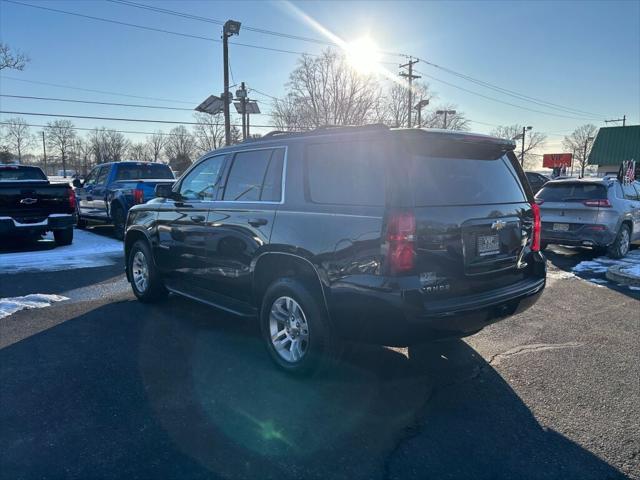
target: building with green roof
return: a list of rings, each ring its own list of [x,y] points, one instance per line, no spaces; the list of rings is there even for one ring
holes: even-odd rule
[[[589,156],[589,164],[594,165],[598,165],[598,174],[617,174],[621,163],[626,160],[635,160],[638,169],[640,167],[640,125],[632,125],[634,126],[614,127],[604,127],[599,129]]]

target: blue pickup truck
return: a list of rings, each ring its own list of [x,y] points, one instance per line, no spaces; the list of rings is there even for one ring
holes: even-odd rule
[[[117,238],[122,239],[128,210],[134,205],[144,203],[155,197],[155,186],[159,184],[172,184],[176,181],[173,172],[167,165],[156,163],[124,161],[100,164],[89,173],[83,182],[78,179],[74,180],[73,184],[75,188],[78,207],[78,227],[83,229],[90,221],[110,224],[114,225],[114,233]]]

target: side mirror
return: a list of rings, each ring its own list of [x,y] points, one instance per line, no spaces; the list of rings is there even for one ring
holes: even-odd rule
[[[72,182],[72,184],[75,188],[79,188],[82,187],[83,183],[82,182],[79,178],[75,178]]]
[[[172,187],[173,189],[173,184],[159,184],[157,185],[156,185],[154,190],[155,194],[156,197],[165,198],[171,198],[173,194]]]

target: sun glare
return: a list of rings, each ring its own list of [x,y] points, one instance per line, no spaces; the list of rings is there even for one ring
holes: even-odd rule
[[[365,74],[371,73],[379,69],[380,55],[378,47],[370,37],[364,37],[348,43],[344,47],[349,63],[358,71]]]

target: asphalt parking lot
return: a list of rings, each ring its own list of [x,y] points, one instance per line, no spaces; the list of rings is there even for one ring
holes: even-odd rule
[[[606,281],[603,261],[587,250],[551,247],[549,283],[539,303],[527,312],[494,325],[469,338],[402,349],[356,346],[346,352],[341,368],[319,379],[295,380],[274,369],[260,343],[254,325],[173,295],[160,305],[145,305],[135,301],[122,272],[119,246],[104,228],[78,233],[73,246],[54,250],[46,240],[35,246],[13,245],[0,250],[0,302],[36,293],[43,308],[18,310],[0,319],[0,470],[2,478],[200,478],[499,479],[640,479],[640,291]],[[51,266],[41,252],[57,253]],[[640,250],[634,249],[630,259],[640,261]]]

